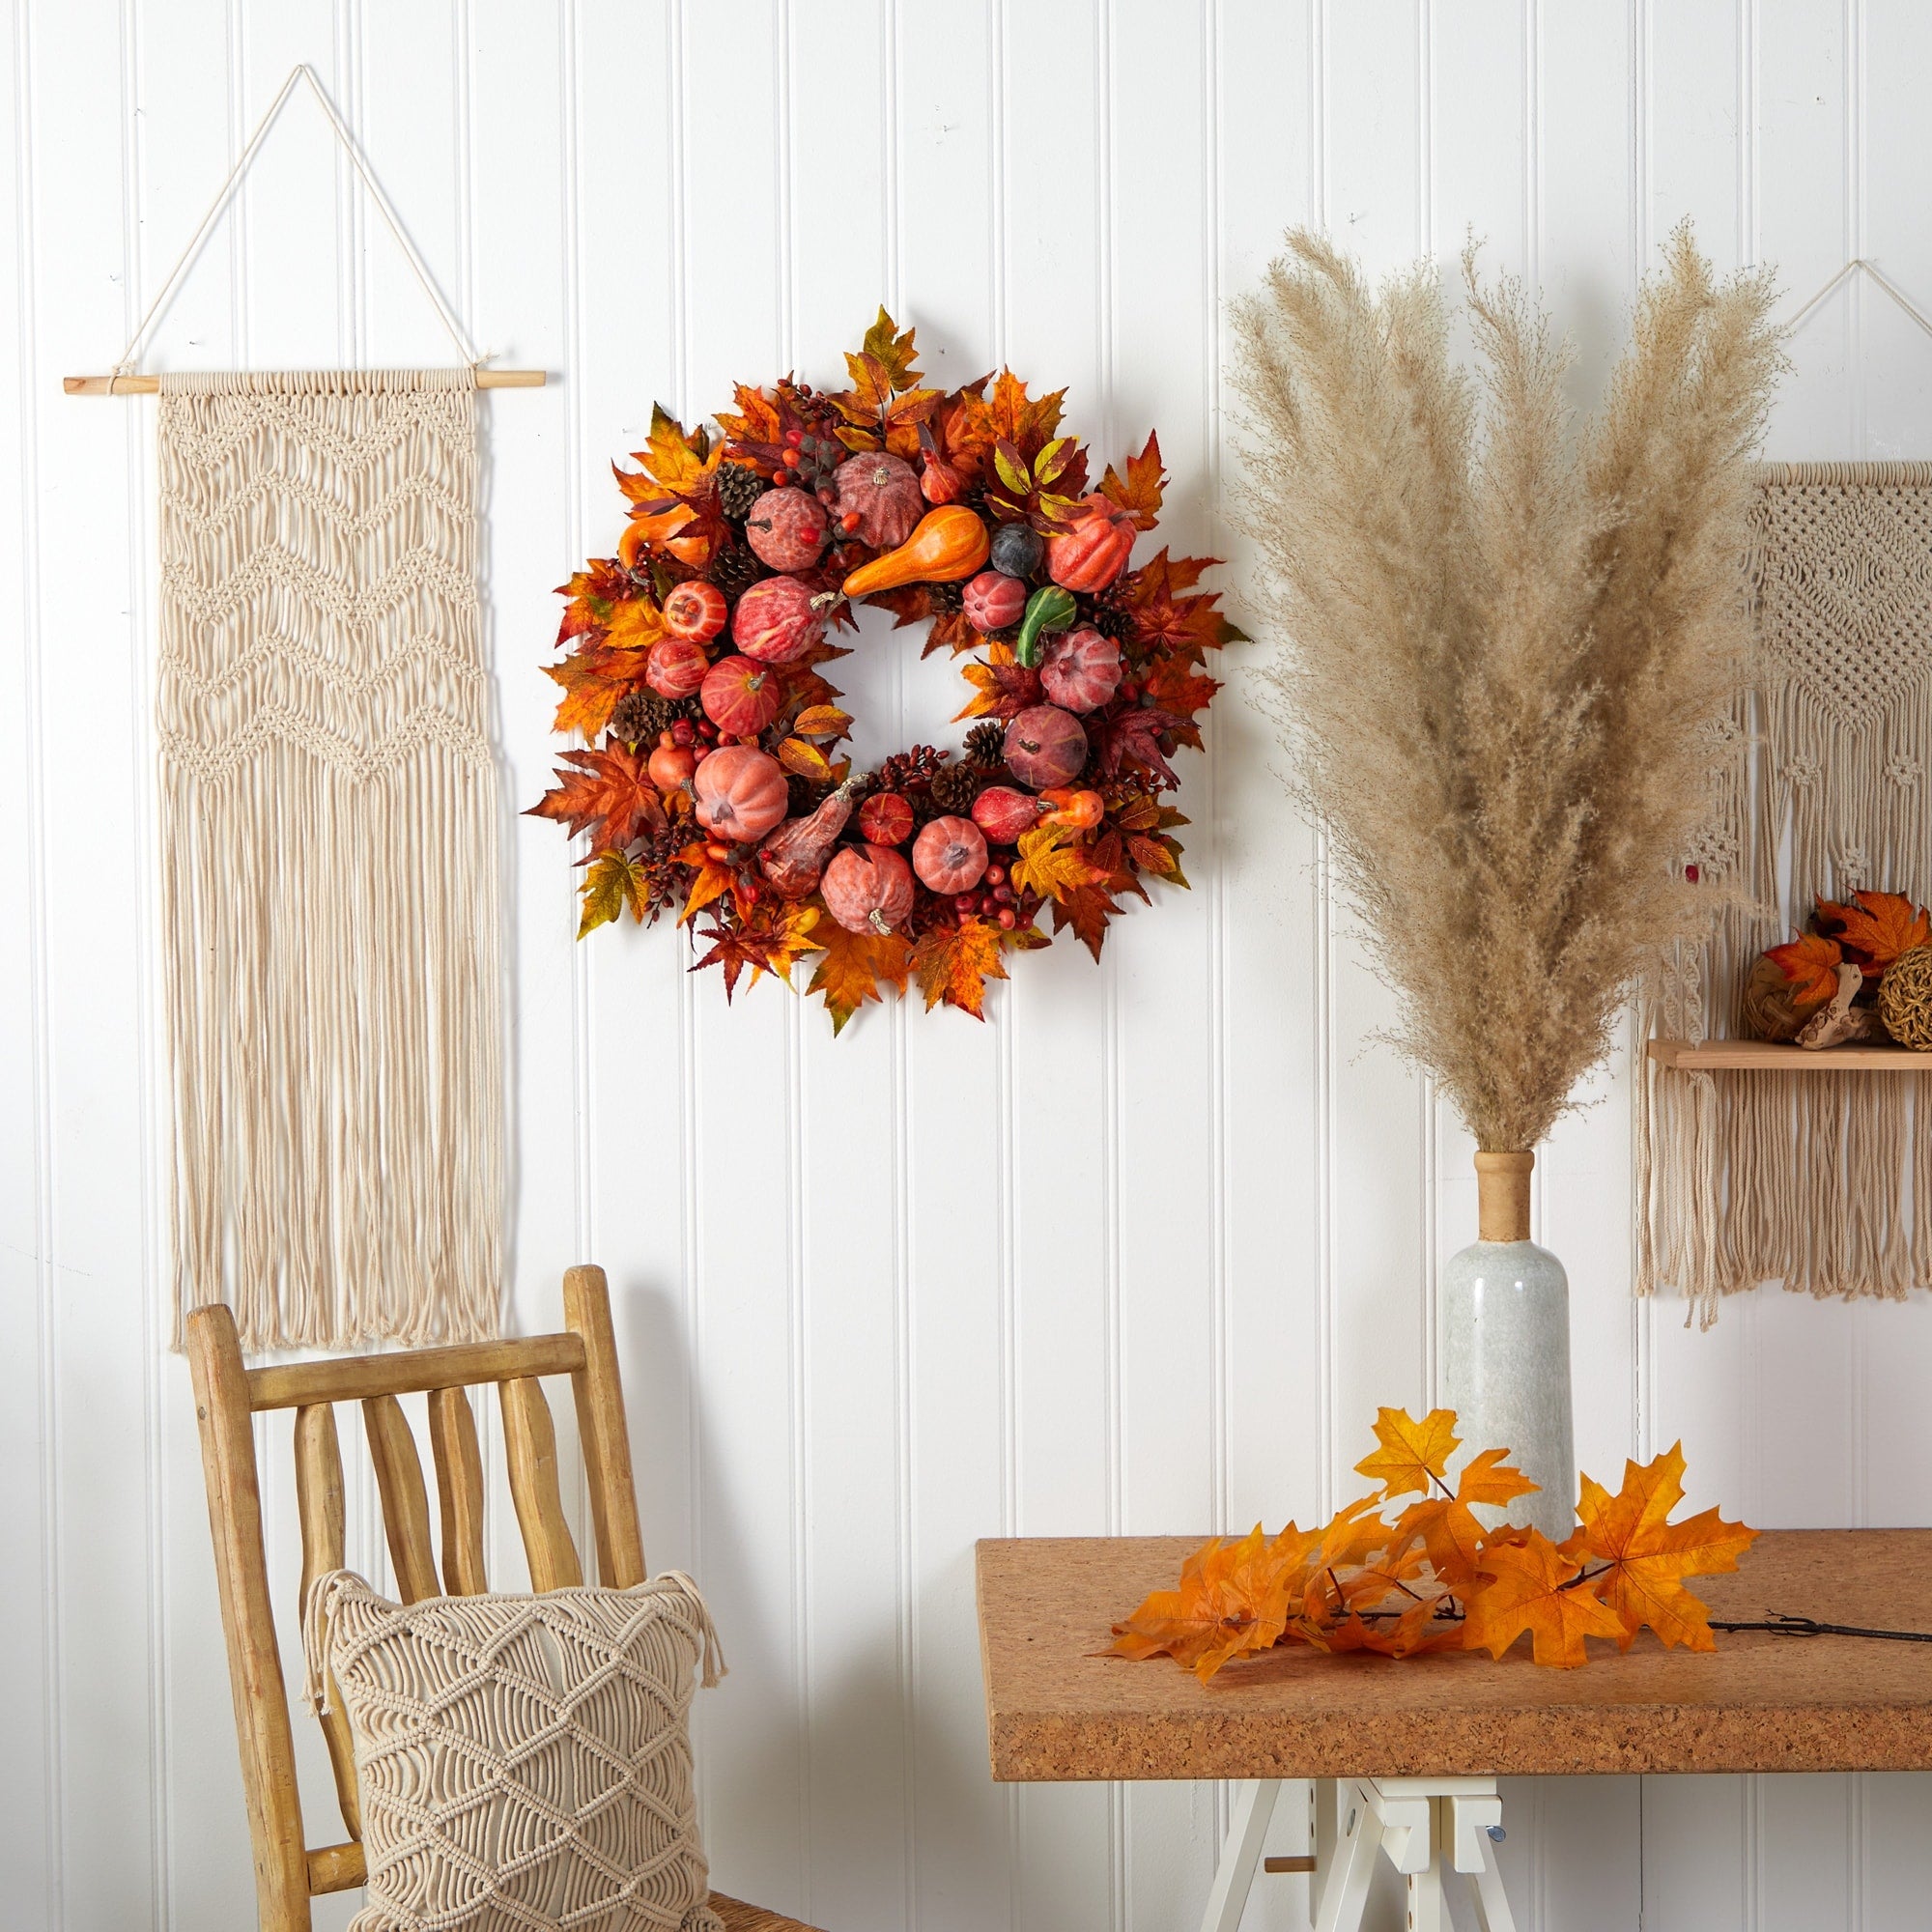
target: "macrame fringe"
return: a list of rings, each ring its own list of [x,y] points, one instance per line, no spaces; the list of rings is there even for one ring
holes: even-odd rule
[[[474,576],[476,460],[471,370],[164,376],[160,411],[162,607],[158,707],[166,1003],[175,1083],[177,1312],[228,1298],[246,1350],[482,1339],[497,1332],[502,1263],[503,1146],[497,785]]]
[[[1778,913],[1781,846],[1794,918],[1801,923],[1815,894],[1842,899],[1862,887],[1932,893],[1932,464],[1889,463],[1764,466],[1746,577],[1764,674],[1754,699],[1741,703],[1719,748],[1719,810],[1693,858],[1725,903],[1710,943],[1661,959],[1644,988],[1643,1035],[1696,1040],[1743,1036],[1739,1000],[1752,961],[1788,935]],[[1774,1282],[1817,1296],[1901,1296],[1932,1283],[1932,1216],[1914,1216],[1913,1203],[1932,1200],[1932,1097],[1917,1076],[1668,1069],[1645,1062],[1637,1082],[1635,1135],[1637,1292],[1677,1288],[1708,1327],[1723,1295]]]

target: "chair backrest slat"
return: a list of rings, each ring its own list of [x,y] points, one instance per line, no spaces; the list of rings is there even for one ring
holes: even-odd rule
[[[345,1516],[343,1471],[332,1406],[327,1404],[306,1405],[297,1409],[294,1438],[298,1502],[302,1546],[302,1575],[298,1602],[305,1615],[310,1592],[318,1578],[345,1566]],[[345,1828],[352,1839],[361,1839],[359,1798],[348,1715],[332,1690],[321,1719]]]
[[[251,1411],[294,1406],[298,1501],[303,1547],[302,1602],[317,1577],[342,1565],[345,1545],[343,1475],[332,1403],[360,1401],[399,1593],[410,1603],[438,1593],[421,1461],[397,1395],[427,1391],[441,1517],[444,1588],[453,1596],[484,1590],[482,1465],[467,1385],[498,1383],[511,1489],[536,1591],[578,1585],[583,1575],[561,1505],[554,1424],[537,1377],[571,1376],[591,1496],[602,1580],[623,1586],[645,1577],[606,1283],[601,1269],[583,1266],[565,1279],[566,1332],[526,1339],[244,1369],[232,1311],[219,1303],[196,1309],[185,1323],[255,1866],[261,1932],[311,1932],[310,1896],[360,1884],[359,1808],[346,1719],[324,1719],[350,1843],[305,1851],[291,1722],[269,1591]]]
[[[572,1374],[583,1366],[585,1358],[582,1337],[568,1331],[524,1339],[276,1365],[245,1371],[250,1407],[256,1410],[425,1391],[436,1388],[498,1381],[507,1378]]]
[[[524,1540],[534,1592],[581,1585],[583,1574],[561,1507],[554,1428],[548,1405],[539,1383],[531,1378],[515,1378],[499,1383],[510,1488]]]
[[[479,1446],[473,1413],[464,1388],[454,1386],[436,1389],[429,1395],[429,1426],[440,1501],[443,1584],[447,1595],[479,1595],[486,1591],[483,1534],[484,1489]]]
[[[380,1491],[385,1535],[399,1595],[407,1605],[440,1593],[430,1536],[427,1493],[418,1454],[407,1420],[395,1396],[384,1394],[363,1400],[365,1432]]]
[[[572,1377],[581,1443],[585,1463],[597,1551],[599,1581],[609,1587],[628,1588],[646,1579],[646,1572],[634,1490],[630,1449],[608,1293],[601,1268],[573,1266],[564,1277],[565,1320],[583,1342],[586,1364]]]

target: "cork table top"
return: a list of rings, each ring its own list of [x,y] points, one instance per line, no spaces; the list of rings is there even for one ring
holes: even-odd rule
[[[1716,1654],[1664,1651],[1647,1631],[1626,1656],[1594,1642],[1588,1667],[1563,1671],[1533,1665],[1526,1639],[1498,1663],[1480,1652],[1404,1660],[1322,1656],[1296,1645],[1229,1665],[1207,1687],[1167,1658],[1141,1662],[1094,1655],[1110,1640],[1109,1628],[1152,1589],[1170,1586],[1197,1538],[990,1539],[978,1545],[979,1609],[993,1777],[1008,1780],[1894,1770],[1932,1770],[1932,1644],[1748,1633],[1720,1634]],[[1690,1579],[1714,1616],[1749,1621],[1776,1612],[1866,1626],[1932,1632],[1932,1530],[1766,1531],[1736,1574]]]

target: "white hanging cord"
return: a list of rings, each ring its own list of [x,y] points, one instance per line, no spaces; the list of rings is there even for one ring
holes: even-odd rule
[[[1794,332],[1813,310],[1843,282],[1861,270],[1867,273],[1928,336],[1932,336],[1932,320],[1898,288],[1871,262],[1862,258],[1853,258],[1834,273],[1797,312],[1786,326],[1788,331]]]
[[[467,365],[476,367],[482,362],[438,288],[354,138],[311,67],[303,62],[294,68],[254,131],[214,200],[110,372],[108,394],[116,381],[131,373],[135,352],[227,205],[285,101],[300,80],[305,79],[358,175],[387,224]]]

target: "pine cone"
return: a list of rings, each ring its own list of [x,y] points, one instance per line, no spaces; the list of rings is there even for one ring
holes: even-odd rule
[[[797,774],[788,774],[786,779],[787,796],[787,816],[792,817],[809,816],[822,801],[825,794],[824,787]]]
[[[634,688],[618,701],[611,714],[611,728],[615,735],[633,747],[655,740],[671,724],[673,707],[651,691]]]
[[[965,742],[966,757],[982,770],[997,770],[1005,764],[1005,727],[998,723],[988,720],[975,725],[968,732]]]
[[[726,518],[741,521],[766,486],[757,471],[743,464],[729,463],[722,465],[717,474],[716,494],[720,509]]]
[[[980,775],[972,765],[949,763],[941,766],[931,779],[929,788],[933,801],[947,814],[962,814],[968,812],[980,787]]]
[[[932,612],[936,615],[956,614],[963,610],[963,584],[955,582],[930,583],[926,586],[928,599]]]
[[[1105,637],[1118,642],[1125,641],[1132,634],[1132,621],[1128,611],[1115,605],[1103,603],[1096,606],[1093,619],[1094,627]]]
[[[710,581],[729,598],[734,600],[767,573],[762,565],[749,548],[723,550],[712,563],[709,573]]]

